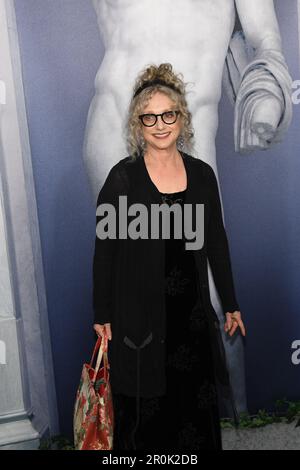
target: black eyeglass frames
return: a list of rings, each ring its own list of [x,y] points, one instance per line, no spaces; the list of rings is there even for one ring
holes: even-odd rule
[[[155,125],[159,116],[160,116],[164,123],[167,124],[173,124],[175,123],[180,112],[181,111],[175,110],[171,110],[173,111],[167,111],[163,113],[159,114],[155,114],[151,113],[139,115],[139,118],[144,126],[149,127],[151,127]]]

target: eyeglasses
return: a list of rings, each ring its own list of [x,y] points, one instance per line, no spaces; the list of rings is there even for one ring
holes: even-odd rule
[[[139,118],[145,127],[151,127],[155,125],[157,121],[157,118],[160,116],[162,120],[165,124],[172,124],[176,122],[178,115],[181,112],[177,110],[173,111],[167,111],[163,113],[159,114],[145,114],[139,115]]]

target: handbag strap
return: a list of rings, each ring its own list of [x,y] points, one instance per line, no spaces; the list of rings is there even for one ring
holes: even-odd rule
[[[92,357],[90,361],[89,366],[92,367],[94,360],[95,355],[99,348],[100,348],[101,342],[101,337],[99,336],[96,342],[92,355]]]
[[[106,381],[107,379],[107,369],[109,368],[107,354],[107,350],[108,342],[107,335],[103,335],[105,336],[103,337],[104,341],[102,341],[102,337],[99,337],[97,341],[93,352],[92,359],[90,365],[91,368],[92,366],[97,349],[99,349],[98,354],[97,360],[92,381],[93,385],[95,383],[96,379],[100,366],[103,356],[104,362],[104,377]]]

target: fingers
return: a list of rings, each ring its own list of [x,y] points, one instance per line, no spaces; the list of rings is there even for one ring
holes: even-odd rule
[[[245,335],[245,329],[243,324],[241,320],[237,321],[234,321],[232,327],[229,332],[229,335],[232,337],[238,327],[240,327],[241,331],[244,337]]]
[[[226,332],[231,329],[232,325],[232,321],[230,317],[230,319],[227,318],[227,321],[225,323],[225,332]]]
[[[238,327],[241,329],[242,336],[246,336],[246,332],[245,327],[242,320],[241,319],[241,313],[237,311],[237,312],[232,313],[228,312],[226,314],[226,320],[224,330],[232,337]]]
[[[102,337],[106,336],[110,341],[112,338],[111,327],[111,323],[107,323],[103,325],[99,324],[94,324],[94,330],[96,331],[97,335]]]
[[[106,333],[109,340],[113,339],[112,338],[111,327],[110,323],[106,323],[108,324],[105,324],[106,329]]]
[[[229,330],[228,332],[230,336],[234,336],[233,335],[235,332],[238,326],[238,323],[236,322],[232,322],[231,327],[227,330]]]
[[[94,329],[98,336],[103,336],[104,332],[104,325],[96,324],[94,324]]]

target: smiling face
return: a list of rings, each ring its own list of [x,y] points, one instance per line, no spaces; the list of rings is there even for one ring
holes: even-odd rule
[[[182,126],[181,115],[179,114],[175,123],[171,124],[167,124],[162,120],[161,116],[157,117],[157,123],[151,127],[146,127],[141,123],[142,132],[146,143],[146,151],[151,149],[160,150],[172,150],[176,148],[176,142],[180,134]],[[142,114],[160,114],[169,111],[173,111],[177,110],[176,105],[168,96],[161,92],[157,91],[150,99],[144,108]]]

